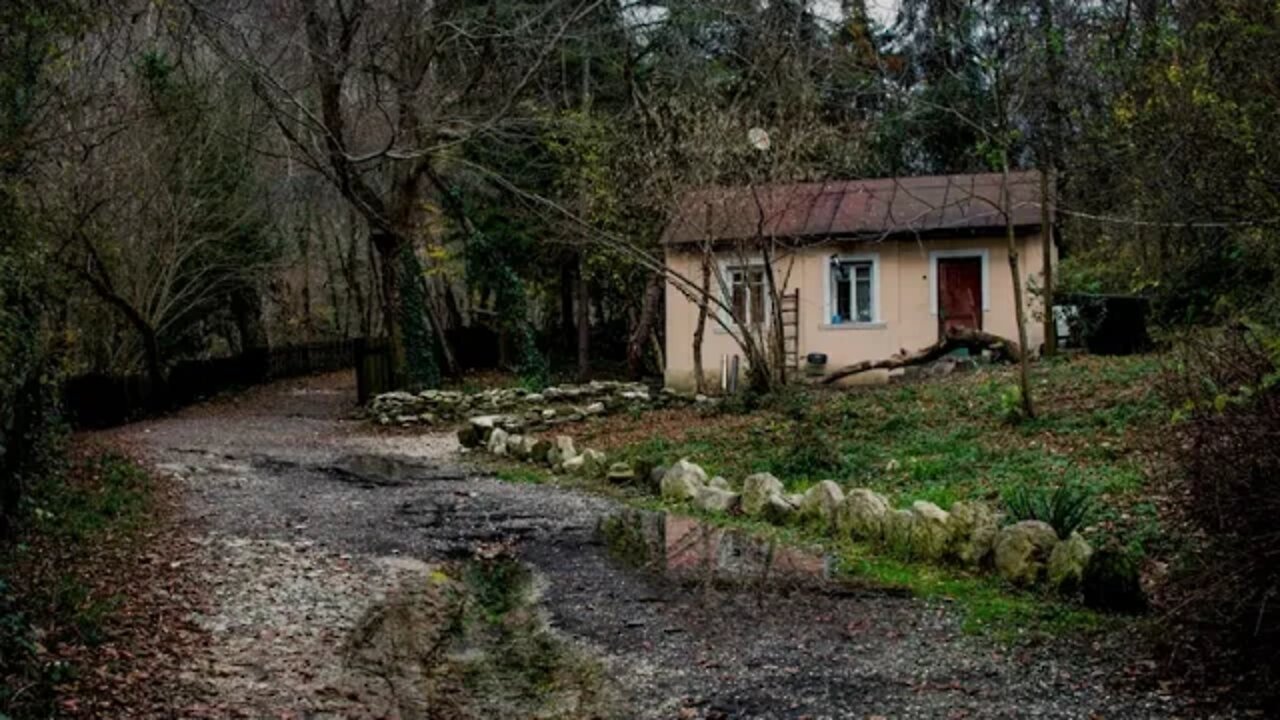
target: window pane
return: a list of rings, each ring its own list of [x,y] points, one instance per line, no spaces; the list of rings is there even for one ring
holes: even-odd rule
[[[735,272],[734,281],[732,287],[732,310],[735,318],[741,321],[745,319],[744,315],[746,307],[746,290],[745,286],[741,281],[741,275]]]
[[[765,317],[764,308],[764,294],[762,286],[758,284],[753,284],[750,289],[750,305],[751,309],[749,318],[751,322],[758,324],[763,322]]]
[[[872,322],[874,318],[874,311],[872,297],[872,276],[870,264],[861,264],[856,267],[856,296],[857,322]]]
[[[851,303],[851,284],[847,266],[838,266],[835,273],[836,277],[833,286],[834,301],[832,305],[835,317],[831,319],[833,323],[849,322],[852,318]]]

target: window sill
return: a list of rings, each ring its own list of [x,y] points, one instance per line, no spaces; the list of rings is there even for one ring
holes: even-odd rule
[[[848,322],[850,323],[830,324],[823,324],[818,328],[823,331],[858,330],[879,330],[887,328],[887,323],[883,322]]]

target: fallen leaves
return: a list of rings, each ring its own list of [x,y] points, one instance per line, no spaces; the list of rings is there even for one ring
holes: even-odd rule
[[[16,699],[16,707],[0,707],[0,713],[37,709],[39,704],[52,701],[60,715],[70,717],[171,718],[196,690],[177,675],[178,659],[205,641],[205,635],[189,621],[192,613],[202,606],[202,592],[189,570],[193,548],[180,515],[179,491],[166,478],[153,477],[147,486],[145,527],[117,527],[110,524],[77,540],[72,534],[28,532],[25,552],[10,551],[4,566],[38,631],[34,657],[45,683],[54,683]],[[89,492],[100,479],[86,460],[103,452],[103,447],[79,441],[71,449],[72,470],[65,482],[85,484]]]

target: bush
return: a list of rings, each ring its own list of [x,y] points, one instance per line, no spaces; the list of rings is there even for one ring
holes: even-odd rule
[[[1086,606],[1100,611],[1127,613],[1141,613],[1147,608],[1147,598],[1141,586],[1137,559],[1121,550],[1104,549],[1093,554],[1084,570],[1081,587]]]
[[[1009,385],[1002,389],[999,397],[1001,418],[1006,424],[1015,425],[1025,419],[1023,401],[1021,388],[1016,385]]]
[[[1052,526],[1060,538],[1065,539],[1085,525],[1093,511],[1092,494],[1080,487],[1064,484],[1051,491],[1040,487],[1018,486],[1005,495],[1004,502],[1010,516],[1014,521],[1039,520]]]
[[[1223,330],[1199,334],[1183,342],[1179,360],[1164,384],[1172,407],[1179,408],[1174,419],[1177,433],[1171,444],[1187,488],[1187,514],[1205,534],[1206,546],[1187,558],[1172,586],[1171,618],[1183,631],[1172,635],[1193,647],[1179,649],[1202,665],[1205,659],[1224,659],[1224,672],[1236,667],[1253,668],[1273,696],[1280,696],[1280,628],[1280,533],[1275,532],[1280,510],[1280,392],[1280,338],[1265,327],[1238,325]]]

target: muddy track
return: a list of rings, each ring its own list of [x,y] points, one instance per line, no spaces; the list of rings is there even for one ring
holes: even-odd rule
[[[367,611],[437,561],[469,557],[479,546],[509,542],[538,575],[542,605],[555,631],[599,659],[622,696],[621,718],[1162,718],[1187,715],[1177,701],[1127,683],[1129,659],[1108,648],[1065,642],[1010,650],[961,633],[959,619],[945,605],[884,593],[779,584],[760,590],[709,589],[634,570],[611,559],[595,530],[600,519],[618,510],[610,501],[554,487],[510,484],[475,475],[450,436],[384,437],[347,418],[354,388],[337,376],[260,388],[232,403],[216,403],[125,429],[125,436],[186,484],[189,512],[208,552],[216,606],[205,620],[215,638],[205,657],[194,659],[188,673],[207,682],[210,716],[381,717],[398,714],[377,682],[344,671],[343,639]]]

